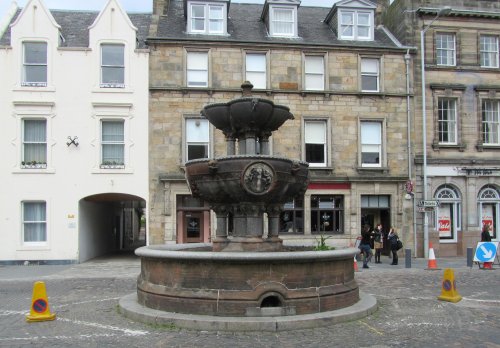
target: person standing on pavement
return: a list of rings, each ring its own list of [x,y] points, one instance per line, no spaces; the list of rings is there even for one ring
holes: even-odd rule
[[[361,241],[359,247],[360,250],[364,257],[363,258],[363,268],[369,268],[367,263],[371,261],[372,253],[370,245],[372,234],[371,229],[369,225],[365,225],[361,234]]]
[[[378,224],[375,229],[373,234],[374,238],[375,259],[375,263],[381,263],[381,252],[383,248],[383,237],[382,224]]]
[[[398,263],[398,259],[397,250],[398,252],[397,242],[399,238],[393,227],[391,227],[387,237],[388,242],[392,252],[393,260],[391,264],[392,265],[397,265]]]
[[[481,242],[491,242],[490,227],[490,225],[488,224],[484,224],[483,227],[481,235]]]

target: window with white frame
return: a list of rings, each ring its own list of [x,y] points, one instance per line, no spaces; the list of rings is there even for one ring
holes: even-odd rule
[[[306,120],[304,123],[305,161],[309,163],[310,167],[327,167],[327,124],[326,120]]]
[[[436,210],[436,219],[435,224],[441,241],[457,242],[457,233],[461,228],[461,198],[457,189],[449,185],[443,185],[437,189],[434,198],[440,202],[440,204]]]
[[[270,36],[280,36],[293,37],[297,36],[296,7],[282,6],[270,6]]]
[[[22,122],[22,153],[21,168],[28,169],[34,169],[47,168],[47,123],[46,119],[24,119]]]
[[[492,68],[499,68],[499,52],[498,37],[489,35],[480,35],[480,61],[481,67]]]
[[[451,144],[449,145],[457,144],[457,120],[456,99],[442,98],[438,98],[438,135],[440,144]]]
[[[378,121],[361,121],[360,123],[361,131],[360,129],[361,141],[361,167],[382,167],[382,123]]]
[[[47,68],[47,42],[23,42],[23,61],[22,84],[24,86],[44,87],[47,86],[47,75],[48,77]]]
[[[498,232],[498,224],[500,213],[500,194],[498,190],[499,189],[492,185],[487,185],[482,188],[478,195],[478,200],[480,216],[480,224],[481,228],[485,225],[490,225],[490,234],[493,240],[497,240],[499,236]]]
[[[372,58],[361,58],[361,90],[365,92],[378,92],[380,88],[380,60]]]
[[[208,52],[187,52],[187,87],[208,87]]]
[[[483,144],[488,145],[500,145],[500,139],[499,135],[500,133],[499,100],[482,100],[482,136]]]
[[[34,201],[32,202],[26,201],[22,203],[22,225],[23,243],[30,245],[44,245],[47,241],[47,223],[46,202],[40,201]]]
[[[226,34],[226,19],[225,12],[226,4],[214,4],[199,2],[189,2],[188,18],[188,32],[202,34]]]
[[[246,80],[251,82],[255,89],[267,89],[267,70],[266,53],[246,53],[246,65],[245,63],[246,71]]]
[[[455,35],[450,33],[437,33],[435,37],[436,57],[436,64],[446,66],[456,66],[456,42],[455,44],[456,39]]]
[[[373,11],[368,11],[343,10],[340,12],[339,33],[339,38],[343,40],[373,40],[373,32],[374,28],[373,23]]]
[[[101,44],[101,87],[121,88],[125,87],[125,63],[124,58],[125,46],[122,44]]]
[[[325,67],[324,56],[310,55],[305,55],[305,90],[325,90]]]
[[[101,120],[101,161],[100,168],[107,169],[123,169],[125,166],[125,140],[124,129],[125,124],[124,120]]]
[[[185,161],[209,157],[209,149],[210,141],[209,124],[208,120],[200,118],[185,118]]]

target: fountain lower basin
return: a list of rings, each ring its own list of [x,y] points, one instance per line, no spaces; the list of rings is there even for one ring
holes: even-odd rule
[[[149,308],[177,313],[232,317],[253,317],[299,315],[318,313],[340,309],[356,304],[360,299],[358,286],[354,278],[353,258],[357,251],[353,248],[327,251],[240,252],[211,252],[211,244],[191,244],[187,245],[170,245],[142,247],[136,250],[136,254],[141,257],[141,274],[138,279],[137,288],[138,302]]]

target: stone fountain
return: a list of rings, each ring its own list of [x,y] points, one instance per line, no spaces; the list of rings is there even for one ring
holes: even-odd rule
[[[375,298],[360,293],[355,279],[353,258],[357,251],[353,248],[323,251],[293,250],[284,246],[278,234],[279,218],[283,205],[306,191],[309,180],[307,162],[271,156],[269,152],[269,136],[293,116],[288,108],[251,95],[252,84],[246,82],[242,85],[243,97],[225,103],[206,105],[201,114],[226,136],[227,156],[218,158],[193,160],[186,163],[186,177],[193,196],[198,197],[209,203],[217,218],[216,236],[211,243],[148,246],[137,249],[136,254],[141,257],[141,271],[137,283],[137,293],[124,298],[120,302],[121,311],[128,317],[149,322],[162,322],[184,327],[214,330],[267,330],[276,331],[310,327],[359,318],[376,310]],[[227,228],[230,216],[233,220],[233,233],[228,237]],[[265,232],[265,218],[267,218],[267,236]]]

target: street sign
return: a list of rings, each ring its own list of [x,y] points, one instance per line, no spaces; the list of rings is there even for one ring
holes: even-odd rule
[[[479,242],[477,245],[476,250],[473,261],[478,262],[494,262],[495,257],[497,252],[499,242]]]
[[[422,200],[417,203],[417,206],[422,207],[438,207],[439,205],[439,201],[435,200]]]
[[[429,212],[433,212],[435,208],[433,207],[428,207],[418,206],[417,208],[418,212],[422,213]]]

